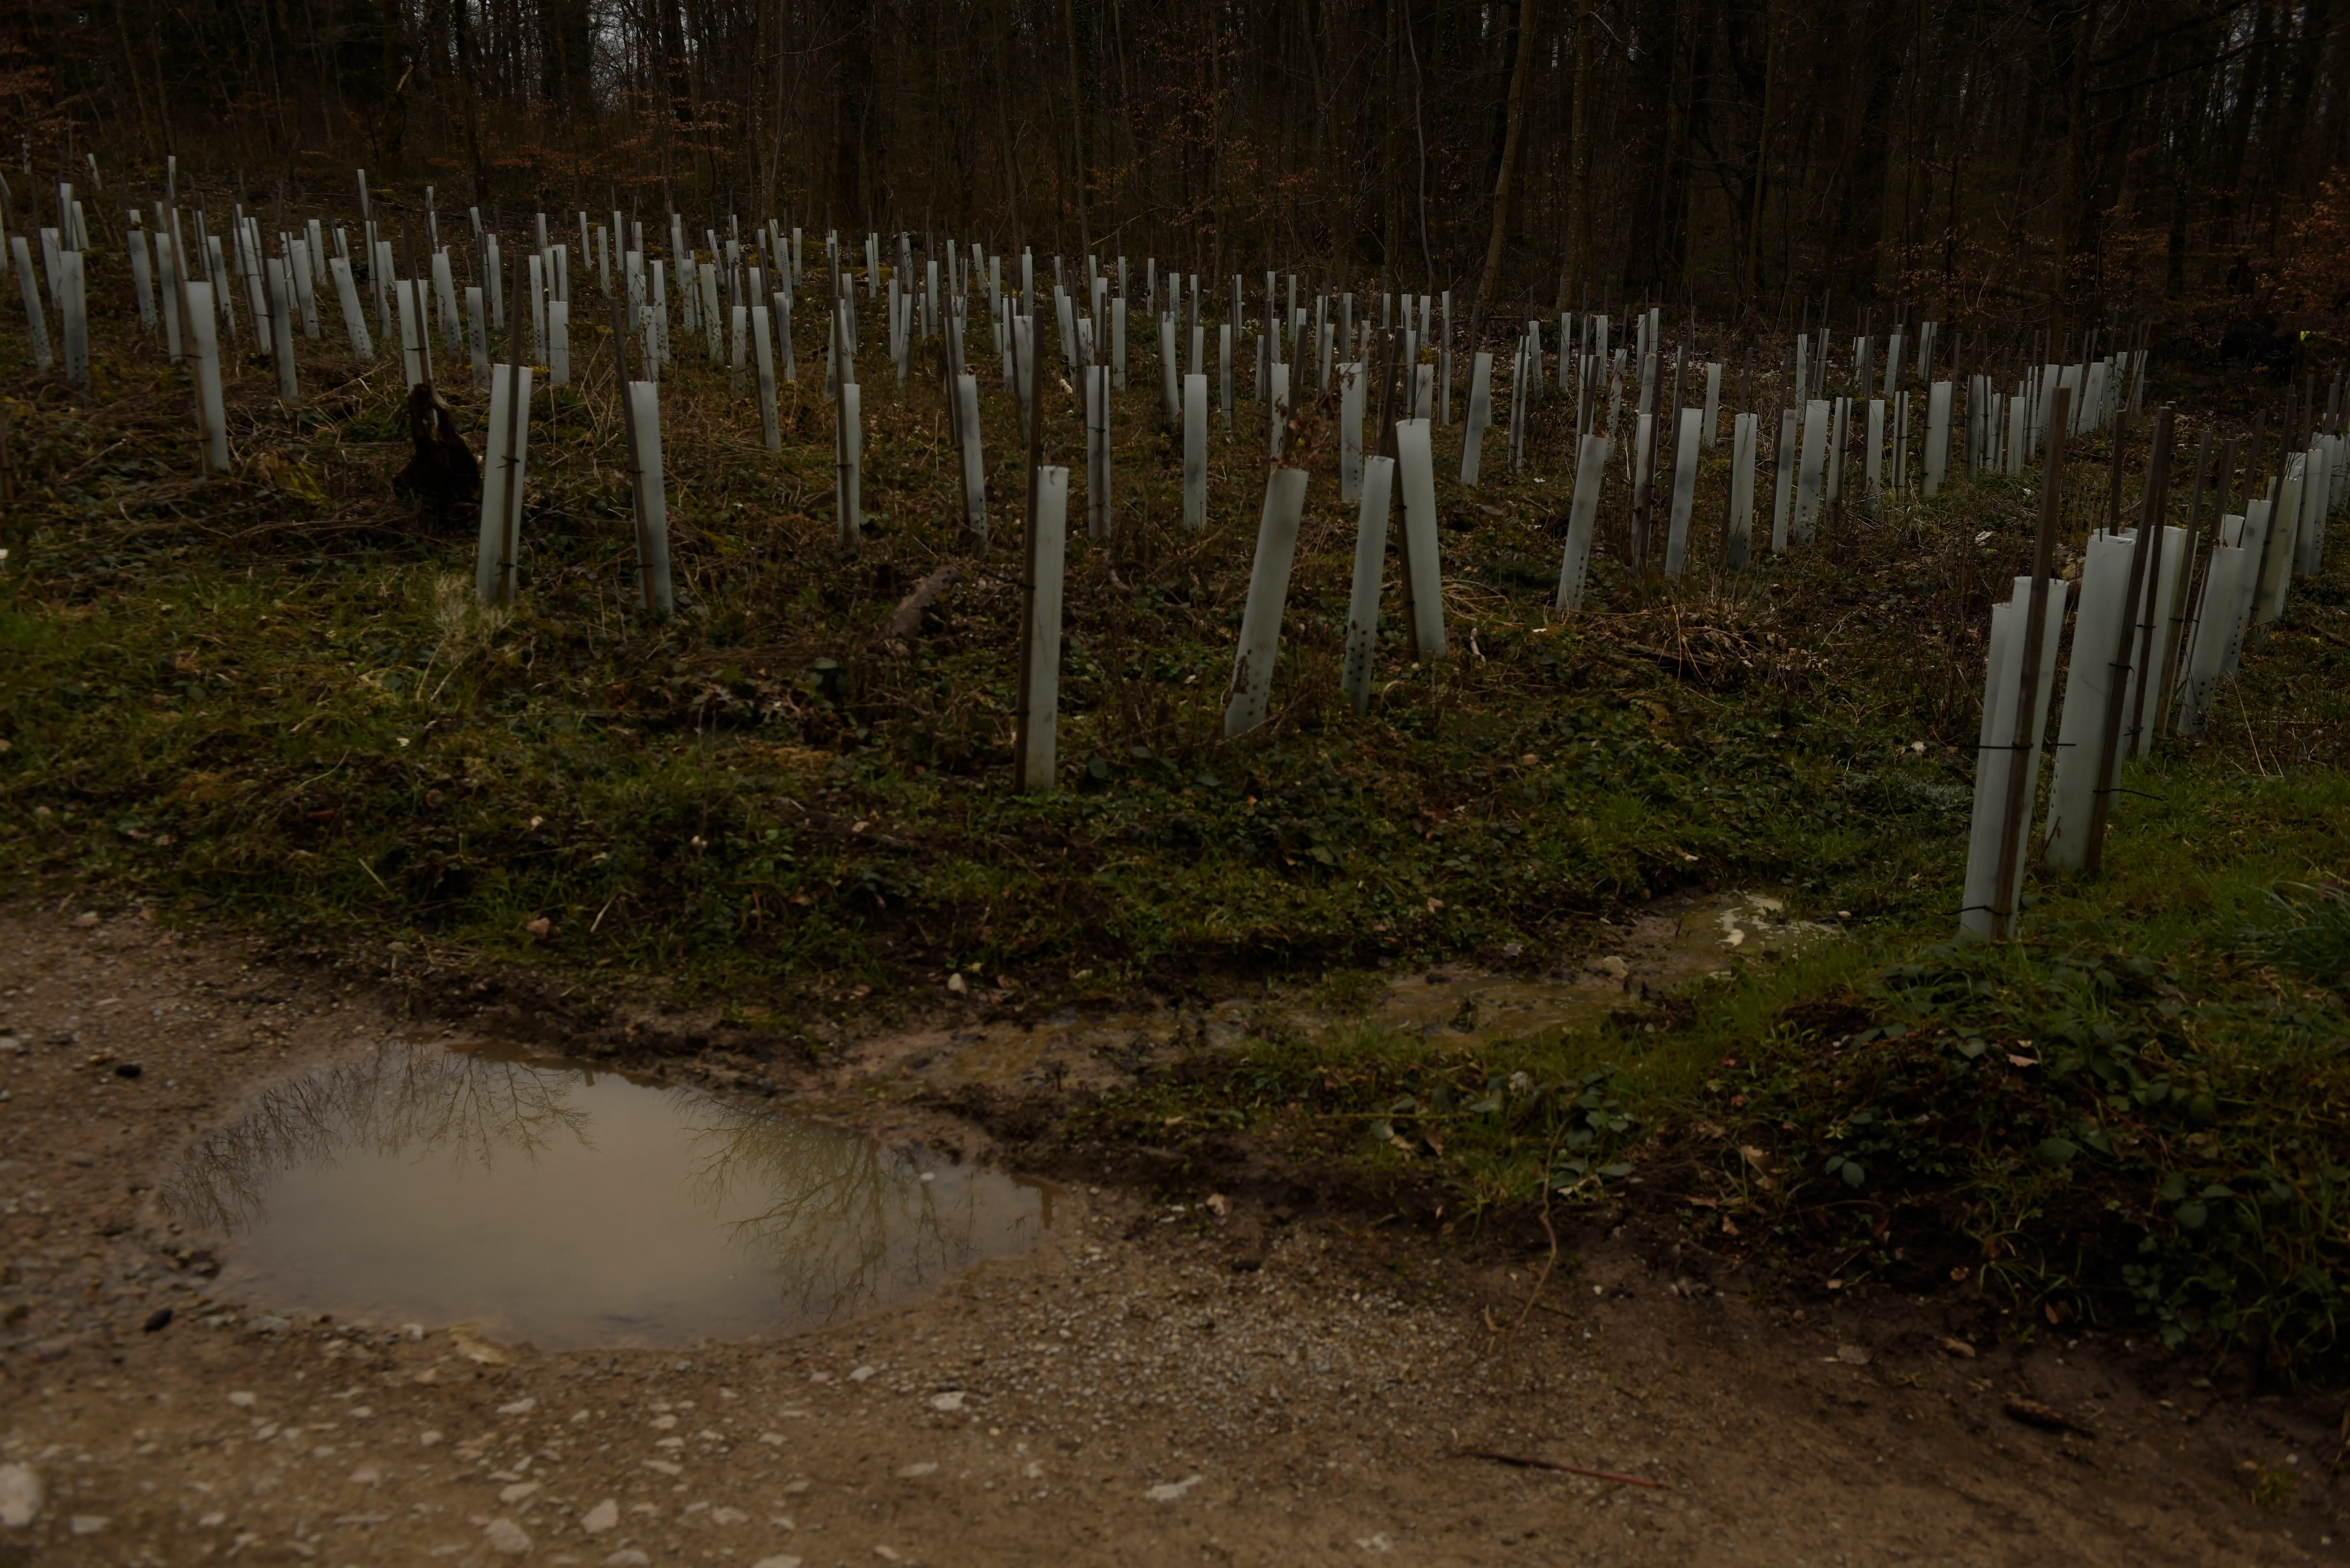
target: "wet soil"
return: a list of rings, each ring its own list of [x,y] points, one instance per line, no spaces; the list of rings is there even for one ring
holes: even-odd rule
[[[1524,1037],[1587,1028],[1691,981],[1729,976],[1741,965],[1786,954],[1836,934],[1833,928],[1791,919],[1779,900],[1765,895],[1675,895],[1597,929],[1595,949],[1571,963],[1538,970],[1490,971],[1460,964],[1402,971],[1371,971],[1317,987],[1263,988],[1209,1000],[1181,999],[1143,1008],[1063,1006],[1039,1017],[1009,992],[988,992],[979,976],[927,1023],[877,1032],[847,1043],[829,1078],[831,1086],[951,1101],[959,1089],[1064,1093],[1117,1087],[1188,1051],[1226,1049],[1277,1029],[1305,1038],[1368,1025],[1468,1045],[1503,1034]]]
[[[1466,1251],[1354,1213],[1284,1212],[1224,1195],[1129,1191],[1078,1180],[1035,1251],[955,1273],[932,1294],[805,1333],[663,1348],[546,1350],[467,1327],[317,1318],[297,1303],[244,1299],[158,1197],[186,1155],[273,1085],[390,1033],[483,1040],[510,1013],[423,1015],[413,993],[362,974],[254,966],[230,940],[22,905],[0,916],[0,1564],[202,1563],[741,1564],[1121,1563],[2224,1563],[2328,1561],[2340,1550],[2339,1401],[2219,1392],[2190,1365],[2054,1329],[2024,1348],[1980,1297],[1834,1296],[1773,1273],[1762,1255],[1700,1250],[1674,1215],[1632,1209],[1586,1215],[1545,1278],[1544,1255]],[[607,1016],[566,1046],[748,1105],[793,1096],[836,1117],[868,1102],[860,1075],[927,1072],[906,1044],[799,1075],[725,1036],[689,1053],[659,1023]],[[1659,1482],[1650,1488],[1497,1462],[1480,1452],[1550,1460]],[[2019,1398],[2061,1412],[2073,1430],[2028,1426],[2007,1413]]]

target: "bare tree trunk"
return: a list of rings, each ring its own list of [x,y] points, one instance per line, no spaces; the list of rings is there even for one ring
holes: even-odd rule
[[[1751,310],[1759,301],[1761,280],[1759,270],[1762,215],[1768,177],[1768,158],[1771,120],[1774,104],[1778,62],[1778,31],[1774,6],[1766,2],[1764,8],[1765,56],[1762,102],[1755,136],[1753,173],[1751,184],[1744,264],[1740,272]]]
[[[1400,28],[1408,24],[1408,16],[1400,15],[1408,0],[1387,0],[1384,9],[1385,35],[1382,59],[1386,91],[1381,95],[1384,122],[1382,169],[1383,202],[1381,270],[1393,287],[1400,246],[1401,206],[1399,106],[1400,96]]]
[[[453,36],[465,104],[465,124],[468,153],[473,177],[473,192],[474,204],[484,205],[488,203],[486,171],[481,145],[478,72],[467,0],[454,0],[451,12]]]
[[[406,129],[406,91],[413,67],[406,61],[404,8],[399,0],[380,0],[381,118],[377,141],[377,156],[388,173],[399,167]]]
[[[1500,171],[1497,175],[1489,239],[1477,293],[1471,328],[1472,342],[1479,332],[1498,277],[1519,151],[1523,134],[1523,103],[1532,55],[1535,46],[1535,0],[1521,0],[1516,55],[1507,102],[1507,119]]]
[[[1067,56],[1067,74],[1072,134],[1074,181],[1082,253],[1090,254],[1090,229],[1085,140],[1086,99],[1082,90],[1078,61],[1078,40],[1074,14],[1074,0],[1063,0],[1062,7]]]
[[[1571,137],[1567,172],[1570,212],[1566,253],[1563,260],[1559,292],[1562,307],[1566,301],[1570,276],[1588,293],[1590,213],[1590,97],[1594,45],[1593,0],[1578,0],[1574,43]]]
[[[2060,234],[2056,259],[2056,286],[2052,291],[2052,332],[2061,337],[2088,259],[2081,254],[2081,246],[2093,241],[2096,224],[2093,183],[2088,167],[2089,130],[2086,93],[2102,11],[2102,0],[2088,0],[2074,39],[2068,64],[2066,144],[2059,213]]]

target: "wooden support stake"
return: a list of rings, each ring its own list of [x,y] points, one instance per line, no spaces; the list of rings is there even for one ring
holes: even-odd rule
[[[2121,774],[2121,740],[2130,689],[2131,646],[2140,610],[2151,614],[2151,579],[2159,580],[2158,545],[2160,498],[2167,486],[2169,442],[2174,410],[2167,404],[2158,412],[2145,503],[2132,554],[2130,576],[2123,602],[2125,610],[2111,656],[2112,678],[2106,696],[2099,772],[2092,802],[2085,871],[2093,877],[2101,871],[2103,836],[2109,816],[2111,796]],[[2116,416],[2116,444],[2119,450],[2123,413]],[[2137,683],[2142,694],[2145,682],[2142,672]]]
[[[1041,345],[1032,324],[1028,366],[1033,411],[1029,428],[1027,486],[1024,518],[1019,687],[1014,741],[1014,788],[1021,791],[1051,789],[1052,776],[1032,777],[1030,736],[1037,720],[1031,705],[1035,696],[1035,662],[1038,592],[1039,541],[1038,514],[1042,462],[1043,380]]]
[[[639,566],[639,600],[649,609],[654,605],[650,569],[651,551],[641,493],[643,464],[632,409],[628,358],[627,307],[617,296],[610,301],[616,390],[622,427],[629,451],[631,483],[632,522]]]
[[[2027,763],[2033,753],[2034,722],[2043,718],[2036,697],[2045,639],[2044,627],[2050,570],[2060,514],[2071,389],[2060,386],[2054,396],[2048,449],[2044,465],[2041,513],[2035,540],[2015,720],[2011,742],[2012,764],[2007,774],[2008,795],[2002,818],[1991,910],[1994,937],[2012,937],[2015,931],[2022,842],[2037,780]]]
[[[2195,483],[2191,494],[2185,545],[2169,609],[2172,631],[2157,714],[2158,736],[2165,728],[2175,730],[2174,704],[2178,694],[2178,681],[2189,654],[2189,607],[2194,603],[2193,591],[2201,504],[2209,472],[2212,431],[2207,427],[2199,441]],[[2219,512],[2214,510],[2213,538],[2217,538]],[[2232,459],[2233,441],[2225,448],[2228,458]]]
[[[523,487],[529,397],[521,352],[518,310],[504,313],[515,325],[508,334],[508,427],[504,452],[508,472],[503,495],[498,603],[511,608],[518,594],[519,531],[523,507]],[[514,283],[516,306],[525,282],[523,263],[518,257]],[[498,281],[494,274],[488,277],[489,288],[495,291]]]

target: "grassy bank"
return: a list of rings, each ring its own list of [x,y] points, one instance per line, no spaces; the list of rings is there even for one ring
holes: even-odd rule
[[[1141,391],[1120,400],[1117,536],[1071,544],[1060,792],[1026,799],[1008,793],[1017,545],[982,548],[949,524],[947,452],[932,388],[869,387],[868,541],[852,556],[831,543],[829,410],[806,382],[789,390],[783,455],[759,451],[755,405],[721,373],[685,367],[664,389],[681,615],[656,624],[629,605],[627,500],[608,355],[581,344],[582,382],[535,431],[525,589],[510,617],[470,607],[471,524],[438,530],[389,490],[406,452],[394,372],[322,358],[307,367],[307,407],[283,410],[254,365],[235,382],[237,477],[191,480],[182,393],[141,349],[90,418],[49,393],[18,410],[20,461],[40,488],[6,640],[12,812],[0,854],[17,877],[73,873],[135,895],[188,898],[284,932],[432,934],[494,954],[783,992],[828,975],[884,988],[972,963],[1055,989],[1562,943],[1583,917],[1681,883],[1761,878],[1869,918],[1930,909],[1957,817],[1985,588],[2012,569],[2017,535],[1947,542],[1942,523],[1841,532],[1829,549],[1739,577],[1703,567],[1676,597],[1627,591],[1603,558],[1589,615],[1548,625],[1564,510],[1555,399],[1536,456],[1551,480],[1442,489],[1451,659],[1419,667],[1403,657],[1391,581],[1373,711],[1355,717],[1336,691],[1354,529],[1319,451],[1268,726],[1226,742],[1220,722],[1265,466],[1253,440],[1217,441],[1210,526],[1180,526],[1174,451]],[[1009,410],[991,394],[986,411],[998,530],[1017,527]],[[920,579],[951,564],[960,574],[904,637],[889,635],[891,609]],[[1082,431],[1066,396],[1047,421],[1053,457]],[[2017,514],[2003,492],[1965,504]]]
[[[154,355],[101,321],[96,407],[28,375],[9,405],[21,484],[0,638],[0,874],[20,894],[76,888],[234,919],[287,940],[342,947],[419,939],[565,974],[764,1003],[788,1036],[824,1013],[920,1005],[956,968],[1068,1000],[1461,956],[1536,969],[1583,950],[1593,918],[1676,887],[1767,886],[1850,933],[1783,967],[1630,1012],[1603,1033],[1458,1051],[1419,1038],[1266,1043],[1083,1111],[1070,1136],[1152,1135],[1201,1154],[1237,1133],[1433,1182],[1456,1221],[1650,1187],[1719,1246],[1776,1238],[1847,1287],[1960,1283],[2196,1343],[2256,1343],[2282,1366],[2330,1365],[2343,1265],[2344,881],[2350,881],[2350,570],[2341,548],[2224,702],[2215,734],[2133,768],[2099,882],[2038,886],[2026,942],[1952,948],[1989,605],[2024,564],[2033,480],[1984,479],[1736,575],[1715,566],[1726,449],[1704,468],[1692,576],[1670,595],[1622,579],[1620,501],[1611,502],[1586,614],[1549,614],[1565,520],[1565,410],[1540,410],[1529,478],[1440,490],[1451,658],[1409,663],[1390,593],[1372,711],[1354,715],[1336,692],[1354,523],[1318,451],[1268,725],[1231,742],[1219,724],[1263,482],[1261,439],[1216,441],[1209,526],[1180,525],[1176,452],[1142,390],[1118,401],[1117,535],[1070,545],[1059,792],[1010,794],[1019,486],[1008,407],[985,396],[995,540],[983,547],[955,523],[936,387],[867,368],[868,536],[854,555],[832,544],[830,412],[810,384],[786,389],[783,454],[762,451],[755,401],[722,371],[682,366],[663,391],[681,614],[655,623],[629,606],[627,501],[608,353],[581,331],[577,379],[535,430],[524,594],[511,615],[471,607],[471,521],[437,524],[390,491],[407,452],[395,370],[313,356],[296,410],[253,364],[231,382],[237,474],[193,479],[185,391]],[[1076,454],[1076,400],[1052,389],[1047,459]],[[913,586],[951,565],[958,575],[909,625],[889,623]]]

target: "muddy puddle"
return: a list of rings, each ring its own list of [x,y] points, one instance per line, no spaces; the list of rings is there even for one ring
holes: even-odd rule
[[[1227,999],[1207,1007],[1106,1013],[1068,1007],[1033,1025],[1004,1022],[916,1031],[863,1042],[855,1054],[856,1074],[947,1087],[966,1083],[1014,1088],[1107,1087],[1127,1080],[1138,1068],[1183,1048],[1227,1049],[1263,1031],[1275,1015],[1284,1029],[1305,1035],[1369,1025],[1465,1042],[1596,1029],[1613,1012],[1740,965],[1773,961],[1836,934],[1834,927],[1791,918],[1781,899],[1739,892],[1662,898],[1600,929],[1601,942],[1587,959],[1548,973],[1494,972],[1461,965],[1354,975],[1317,989]]]
[[[957,1270],[1031,1249],[1054,1220],[1049,1187],[901,1149],[817,1120],[757,1111],[576,1063],[510,1051],[403,1042],[378,1045],[263,1091],[236,1121],[201,1138],[161,1193],[164,1207],[192,1236],[211,1237],[223,1266],[214,1293],[265,1311],[328,1313],[342,1320],[468,1326],[483,1337],[554,1348],[683,1345],[702,1339],[741,1339],[825,1324],[924,1293]]]

